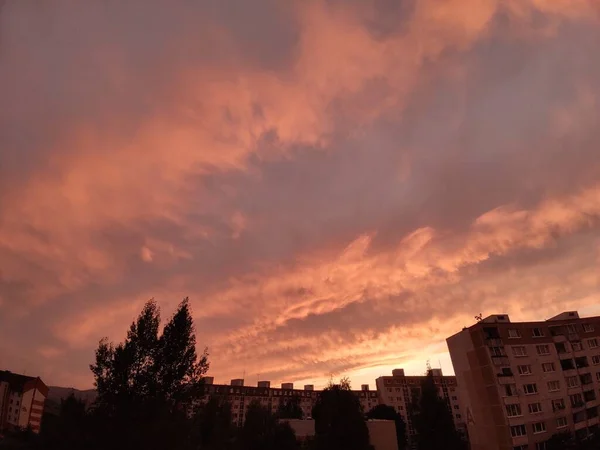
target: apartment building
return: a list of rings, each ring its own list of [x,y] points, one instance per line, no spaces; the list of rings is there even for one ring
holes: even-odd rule
[[[294,383],[282,383],[280,387],[271,387],[270,381],[259,381],[256,386],[244,386],[244,379],[233,379],[229,385],[214,384],[213,377],[205,377],[204,395],[201,401],[206,402],[212,397],[222,398],[230,403],[232,408],[232,420],[239,425],[243,425],[249,404],[256,401],[273,413],[277,412],[280,404],[284,404],[294,398],[298,398],[303,414],[303,418],[311,418],[313,408],[321,391],[315,391],[313,385],[306,385],[301,389],[294,388]],[[368,384],[361,385],[361,390],[352,390],[357,397],[365,413],[378,404],[378,391],[370,390]]]
[[[42,382],[40,378],[30,377],[5,371],[0,371],[0,432],[7,430],[22,428],[22,429],[29,428],[36,433],[40,431],[41,419],[46,398],[48,394],[48,387]]]
[[[402,417],[407,427],[407,436],[409,444],[414,443],[416,432],[413,426],[412,419],[409,413],[411,401],[420,396],[422,382],[425,380],[426,376],[406,376],[403,369],[394,369],[391,376],[384,376],[377,378],[376,383],[379,403],[388,405],[394,407]],[[448,406],[452,413],[456,429],[463,434],[466,432],[465,414],[459,400],[456,376],[444,376],[441,369],[430,369],[433,380],[438,390],[438,396],[446,400]]]
[[[564,431],[570,431],[581,437],[598,428],[600,381],[600,317],[580,318],[577,312],[569,311],[542,322],[527,322],[513,323],[507,314],[492,315],[448,338],[447,342],[458,383],[458,395],[465,409],[468,432],[472,450],[544,450],[548,439],[554,434]]]

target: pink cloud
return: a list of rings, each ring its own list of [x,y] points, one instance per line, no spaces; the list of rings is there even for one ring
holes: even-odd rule
[[[99,6],[57,0],[55,9],[34,8],[18,1],[5,6],[0,17],[5,71],[0,71],[0,148],[0,285],[0,342],[19,342],[20,348],[5,349],[8,364],[27,365],[53,382],[90,384],[87,368],[99,337],[119,339],[145,300],[156,296],[167,314],[184,295],[192,297],[200,343],[211,346],[214,373],[222,379],[248,370],[279,379],[325,380],[328,373],[359,373],[370,368],[424,360],[427,352],[439,353],[440,342],[479,312],[508,312],[519,318],[548,317],[562,308],[587,308],[597,302],[600,197],[597,129],[600,67],[595,56],[599,13],[596,1],[427,1],[385,6],[356,2],[327,1],[291,4],[270,1],[180,4],[158,0]],[[36,348],[44,364],[27,355],[26,348]]]

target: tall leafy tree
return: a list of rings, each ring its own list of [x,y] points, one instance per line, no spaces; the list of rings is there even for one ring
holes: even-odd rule
[[[320,450],[369,450],[371,447],[369,443],[369,433],[359,400],[351,391],[349,380],[343,378],[339,384],[330,383],[328,387],[320,393],[312,412],[315,423],[315,449]]]
[[[277,412],[277,417],[284,419],[303,419],[303,413],[300,402],[300,397],[296,396],[292,396],[286,401],[279,404]]]
[[[236,430],[232,422],[231,403],[217,397],[212,397],[205,403],[200,405],[195,409],[193,431],[194,435],[192,439],[204,450],[225,450],[233,448]]]
[[[413,396],[413,402],[411,406],[411,413],[414,426],[417,433],[417,441],[419,450],[437,450],[442,448],[446,450],[462,450],[466,448],[466,444],[462,439],[460,435],[455,428],[451,410],[447,402],[438,395],[438,390],[435,384],[430,370],[421,385],[420,395]]]
[[[239,450],[296,450],[298,446],[294,432],[288,424],[278,422],[276,417],[272,414],[258,402],[255,401],[250,404],[246,413],[246,418],[239,435]]]
[[[371,409],[366,415],[367,419],[390,420],[395,421],[396,434],[398,450],[405,450],[407,445],[406,434],[406,425],[400,414],[391,406],[383,404],[380,404]]]
[[[160,310],[154,300],[147,302],[137,319],[131,325],[124,342],[115,345],[103,338],[96,352],[96,361],[90,367],[94,375],[98,396],[94,409],[94,423],[103,430],[100,434],[104,437],[119,436],[118,442],[105,442],[104,444],[114,448],[182,448],[191,445],[191,422],[187,417],[202,383],[203,376],[208,369],[208,359],[206,350],[199,357],[196,351],[195,333],[188,299],[186,298],[180,304],[160,335]]]

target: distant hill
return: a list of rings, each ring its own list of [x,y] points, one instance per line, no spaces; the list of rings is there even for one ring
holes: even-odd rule
[[[77,398],[89,405],[94,402],[97,396],[97,393],[95,389],[84,390],[80,390],[73,388],[62,387],[54,386],[49,387],[48,399],[59,404],[61,400],[67,397],[72,394]]]

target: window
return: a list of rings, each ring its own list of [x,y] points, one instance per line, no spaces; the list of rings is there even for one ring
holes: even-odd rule
[[[560,417],[556,419],[556,427],[559,428],[563,428],[568,426],[568,422],[566,417]]]
[[[532,403],[528,405],[529,413],[533,414],[536,413],[541,413],[542,411],[542,407],[541,403],[537,402],[536,403]]]
[[[515,437],[524,436],[527,434],[525,425],[518,425],[514,426],[511,426],[511,433],[512,437]]]
[[[563,342],[558,342],[560,343],[555,343],[555,347],[557,351],[557,353],[562,354],[567,352],[566,344]]]
[[[552,405],[553,411],[558,411],[566,409],[566,407],[564,399],[560,398],[562,399],[556,399],[552,401]]]
[[[569,333],[575,333],[577,332],[577,328],[575,324],[570,324],[566,326]]]
[[[522,445],[521,445],[513,447],[513,450],[528,450],[528,445],[526,444]]]
[[[586,385],[594,383],[593,382],[593,381],[591,373],[588,373],[580,375],[580,381],[582,385]]]
[[[596,399],[596,394],[594,390],[588,390],[590,391],[585,391],[583,395],[585,401],[588,402],[592,401]]]
[[[570,388],[579,386],[579,381],[577,377],[577,376],[570,376],[566,378],[567,383],[567,387]]]
[[[593,332],[594,330],[594,326],[591,324],[583,324],[583,331],[586,332]]]
[[[458,410],[459,409],[459,405],[454,405],[454,409]]]
[[[572,341],[571,344],[573,351],[582,351],[583,347],[581,341]]]
[[[490,347],[490,351],[492,356],[500,357],[505,356],[507,356],[504,350],[504,347]]]
[[[501,367],[501,371],[499,375],[500,376],[513,376],[513,373],[511,368],[509,367],[503,367],[502,369]]]
[[[592,357],[592,363],[593,365],[597,365],[600,364],[600,355],[595,355],[593,356]]]
[[[512,404],[510,405],[506,405],[506,410],[508,418],[509,417],[513,417],[522,416],[521,408],[519,404]]]
[[[532,374],[531,365],[519,365],[518,368],[518,373],[521,375],[530,375]]]
[[[537,442],[536,445],[535,450],[547,450],[547,444],[544,440],[543,442]]]
[[[589,348],[597,348],[598,346],[598,340],[595,338],[591,339],[588,339],[587,343]]]
[[[537,386],[534,382],[533,384],[527,384],[523,385],[523,389],[525,394],[535,394],[539,391],[537,391]]]
[[[506,396],[514,396],[518,395],[517,391],[516,384],[506,384],[505,386],[505,390]]]
[[[600,381],[600,372],[596,372],[596,380],[599,381]]]
[[[586,410],[586,416],[588,420],[598,417],[598,408],[596,407],[592,407],[587,409]]]
[[[532,331],[532,336],[535,337],[543,337],[544,335],[543,330],[540,328],[533,328]]]
[[[498,329],[495,327],[484,327],[483,330],[484,334],[487,339],[499,339],[500,335]]]
[[[578,412],[573,414],[573,421],[574,423],[578,423],[583,421],[586,420],[586,415],[585,411],[580,411]]]
[[[521,336],[520,331],[517,329],[508,329],[508,337],[511,339],[520,338]]]
[[[550,353],[549,346],[544,344],[545,345],[537,345],[536,348],[538,355],[549,355]]]
[[[527,356],[527,352],[525,347],[523,346],[513,346],[512,349],[513,355],[516,357],[523,357]]]
[[[563,334],[562,330],[560,326],[550,326],[549,329],[551,336],[556,336],[561,335]]]
[[[587,367],[589,366],[588,361],[586,356],[581,356],[583,357],[576,357],[575,360],[575,364],[577,368],[582,368]]]
[[[575,369],[575,365],[573,360],[571,359],[563,359],[565,360],[560,360],[560,362],[562,370],[570,370]]]
[[[456,396],[452,396],[452,400],[457,401],[458,400]]]
[[[548,387],[548,391],[550,392],[554,392],[560,390],[560,382],[557,380],[553,380],[555,381],[548,381],[547,385]]]
[[[574,394],[570,395],[570,400],[572,408],[573,407],[580,407],[584,405],[583,398],[581,394],[579,393]]]
[[[538,423],[533,423],[532,426],[533,432],[534,434],[541,433],[545,432],[546,430],[545,422],[536,422]]]
[[[546,373],[555,371],[555,368],[554,363],[543,363],[542,366],[543,372],[547,372]]]

